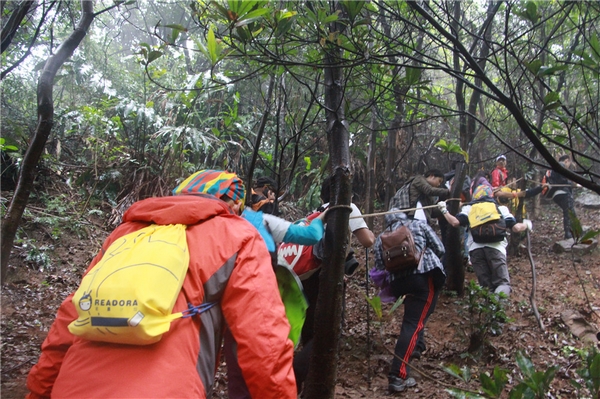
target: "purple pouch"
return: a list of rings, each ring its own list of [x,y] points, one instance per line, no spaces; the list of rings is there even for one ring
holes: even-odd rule
[[[382,302],[385,303],[395,302],[397,299],[392,293],[390,285],[389,274],[388,270],[381,270],[374,267],[369,271],[369,275],[374,285],[380,289],[378,294],[380,297]]]

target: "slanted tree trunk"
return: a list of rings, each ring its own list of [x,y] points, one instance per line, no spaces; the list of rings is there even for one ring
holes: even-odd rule
[[[305,387],[305,397],[324,399],[335,397],[335,390],[341,331],[344,269],[343,265],[349,240],[348,225],[350,209],[336,208],[328,212],[327,226],[325,236],[325,256],[320,276],[319,295],[315,310],[313,349],[309,364],[309,371]],[[326,51],[325,62],[327,66],[324,71],[325,101],[327,124],[327,130],[332,176],[331,205],[350,205],[352,197],[349,144],[349,133],[344,112],[344,93],[345,79],[343,71],[338,62],[342,57],[342,50],[331,43]],[[330,28],[331,32],[344,32],[344,24],[334,22]],[[341,10],[339,3],[334,1],[335,9]]]
[[[8,210],[2,222],[1,233],[1,269],[0,284],[4,283],[8,269],[8,262],[16,232],[19,225],[31,191],[36,174],[36,167],[52,129],[54,112],[53,99],[53,91],[54,79],[58,70],[73,53],[85,36],[95,16],[93,12],[93,1],[81,0],[82,11],[81,20],[76,28],[61,46],[57,49],[56,53],[49,57],[41,73],[37,89],[38,111],[38,122],[36,130],[24,157],[16,189]]]
[[[23,20],[27,14],[34,1],[33,0],[29,1],[24,1],[20,4],[16,10],[12,12],[8,20],[5,25],[2,29],[1,34],[1,40],[0,53],[4,53],[10,45],[14,36],[20,27]]]
[[[265,108],[257,134],[254,145],[251,162],[247,174],[246,181],[246,185],[248,193],[246,200],[246,204],[251,204],[252,196],[250,193],[253,186],[253,175],[262,139],[268,118],[271,110],[273,91],[275,84],[275,75],[273,74],[270,79],[267,97],[265,101]]]

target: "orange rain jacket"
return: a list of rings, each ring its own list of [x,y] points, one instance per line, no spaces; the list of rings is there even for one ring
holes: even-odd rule
[[[187,309],[187,303],[197,304],[218,301],[219,305],[198,316],[173,321],[170,329],[158,343],[143,346],[114,344],[90,341],[72,335],[66,326],[78,317],[70,296],[61,304],[56,318],[42,346],[42,353],[38,363],[31,369],[27,382],[31,399],[48,397],[73,398],[205,398],[211,395],[224,330],[228,325],[236,341],[239,364],[252,397],[280,399],[297,397],[292,365],[293,345],[288,336],[290,329],[279,293],[269,254],[256,229],[248,222],[232,213],[227,204],[211,196],[182,196],[153,198],[136,202],[124,215],[123,222],[104,242],[101,253],[94,258],[86,273],[101,259],[103,253],[117,238],[153,223],[160,224],[188,224],[186,233],[190,256],[189,270],[173,311],[178,312]]]

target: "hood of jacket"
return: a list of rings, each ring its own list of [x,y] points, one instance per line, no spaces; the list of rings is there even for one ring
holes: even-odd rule
[[[141,222],[152,223],[161,225],[174,224],[178,224],[193,225],[216,216],[224,216],[237,217],[226,203],[211,195],[179,195],[175,196],[150,198],[136,202],[126,211],[123,217],[123,223],[128,222]]]

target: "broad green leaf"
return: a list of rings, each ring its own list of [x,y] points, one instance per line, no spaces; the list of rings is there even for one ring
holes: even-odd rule
[[[590,35],[589,42],[592,52],[592,54],[596,60],[600,62],[600,42],[596,33],[592,33],[594,34]]]
[[[587,243],[587,244],[591,243],[591,241],[592,239],[600,234],[600,230],[593,230],[587,232],[582,236],[581,241],[583,243]],[[599,380],[600,378],[600,374],[598,374],[599,376]]]
[[[421,75],[422,70],[418,68],[414,68],[408,67],[406,69],[406,79],[408,84],[410,85],[414,85],[419,82]]]
[[[578,238],[582,236],[583,230],[580,222],[576,215],[573,211],[569,210],[568,215],[571,222],[571,229],[574,237]]]
[[[325,24],[337,21],[338,20],[338,16],[339,12],[337,12],[333,14],[326,17],[322,22]]]
[[[549,92],[544,98],[543,100],[544,104],[549,104],[555,102],[559,100],[559,96],[558,93],[554,92]]]
[[[458,365],[454,364],[450,364],[449,366],[443,367],[443,370],[447,372],[449,374],[463,381],[464,381],[463,377],[461,370]],[[469,382],[467,381],[465,381],[465,382]]]
[[[539,69],[538,74],[540,77],[553,75],[557,73],[558,72],[564,71],[569,69],[569,66],[565,65],[559,65],[561,66],[549,67],[543,66]]]
[[[171,44],[175,44],[176,41],[180,33],[180,31],[178,30],[172,30],[171,39]]]
[[[524,395],[525,391],[529,389],[524,383],[521,383],[514,387],[513,387],[509,393],[509,399],[520,399],[524,397]]]
[[[375,296],[371,298],[370,298],[364,294],[363,295],[374,310],[376,315],[379,320],[381,320],[383,315],[382,310],[381,299],[379,296]]]
[[[262,18],[264,15],[269,13],[270,9],[266,8],[262,8],[250,12],[237,20],[236,25],[237,26],[244,26],[249,24],[257,20]]]
[[[187,32],[188,30],[188,29],[181,25],[177,24],[167,24],[169,25],[164,25],[164,27],[170,28],[175,30]]]
[[[516,362],[519,368],[526,378],[531,378],[531,377],[534,373],[535,372],[533,364],[529,358],[521,351],[519,350],[516,354]]]
[[[544,105],[544,110],[550,110],[558,108],[561,106],[560,102],[556,102],[549,104],[545,106]]]
[[[217,60],[217,45],[213,29],[210,27],[207,36],[207,47],[209,58],[210,61],[213,66],[216,64]]]
[[[538,73],[538,72],[542,66],[542,62],[539,60],[535,60],[529,63],[526,63],[527,68],[533,73],[537,75]]]
[[[224,18],[228,19],[229,20],[233,20],[232,15],[227,8],[223,7],[218,1],[212,1],[211,4],[214,5]]]
[[[537,6],[535,2],[533,1],[528,1],[526,5],[526,15],[530,21],[534,23],[534,24],[538,22],[539,16],[537,12]]]
[[[341,1],[342,6],[347,10],[349,16],[351,21],[354,21],[357,15],[358,16],[359,15],[366,2],[364,1]]]
[[[17,147],[14,145],[8,144],[4,144],[6,143],[6,139],[4,137],[0,137],[0,149],[7,152],[14,152],[18,151],[18,147]]]
[[[493,371],[493,378],[489,376],[485,373],[480,373],[480,379],[483,391],[491,398],[498,398],[502,394],[504,387],[508,381],[508,379],[506,376],[506,371],[499,368],[495,367]]]
[[[244,15],[254,8],[257,4],[257,1],[243,0],[229,0],[228,2],[230,10],[237,14],[238,18]]]
[[[162,51],[154,50],[148,54],[147,64],[149,64],[163,55]]]
[[[291,18],[282,19],[277,22],[276,35],[278,37],[280,37],[287,33],[291,28],[293,24],[294,20]],[[288,51],[288,56],[290,55]]]

